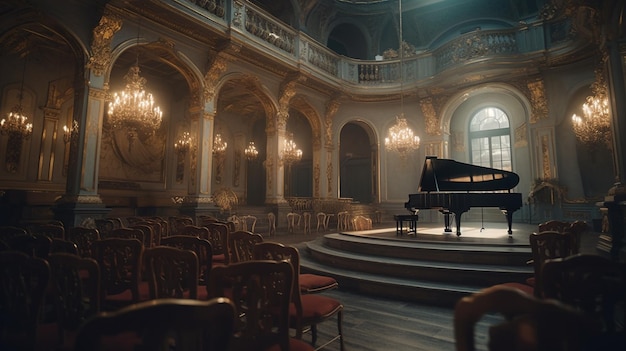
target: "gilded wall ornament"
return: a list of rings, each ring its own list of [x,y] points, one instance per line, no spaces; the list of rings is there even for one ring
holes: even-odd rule
[[[526,124],[524,124],[519,127],[515,129],[514,136],[514,145],[516,148],[525,147],[528,145],[527,130]]]
[[[215,94],[216,84],[218,81],[220,76],[226,71],[227,67],[228,60],[220,55],[216,55],[212,61],[208,63],[208,68],[207,72],[205,76],[205,80],[204,97],[207,102],[213,99]]]
[[[531,123],[535,123],[540,120],[547,119],[549,111],[547,99],[543,80],[539,79],[533,81],[529,81],[527,85],[530,96],[531,107],[532,109],[530,119]]]
[[[327,147],[332,147],[333,143],[332,138],[332,125],[333,119],[338,110],[340,106],[340,101],[339,103],[338,97],[335,96],[327,102],[326,107],[324,122],[325,126],[325,143]]]
[[[427,134],[432,135],[441,135],[440,123],[440,119],[435,108],[433,104],[433,99],[430,97],[420,100],[420,104],[425,120],[425,125]]]
[[[93,29],[93,38],[91,47],[92,51],[92,54],[86,66],[91,69],[96,76],[102,76],[105,70],[110,66],[112,61],[111,52],[111,43],[114,35],[121,29],[122,21],[120,17],[112,14],[105,14],[100,20],[99,24]]]

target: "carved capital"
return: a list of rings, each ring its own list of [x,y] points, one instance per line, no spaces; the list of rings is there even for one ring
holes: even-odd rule
[[[101,76],[112,61],[111,52],[111,43],[114,35],[121,29],[122,21],[120,17],[112,14],[105,14],[100,20],[99,24],[93,29],[92,48],[92,54],[87,65],[87,68],[91,69],[96,76]]]
[[[220,76],[225,72],[227,68],[228,60],[224,57],[220,55],[216,55],[213,60],[209,62],[207,72],[205,76],[205,81],[204,96],[205,102],[213,99],[215,95],[216,84],[218,81]]]

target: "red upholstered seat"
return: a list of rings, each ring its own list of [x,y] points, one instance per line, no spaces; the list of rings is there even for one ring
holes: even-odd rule
[[[306,273],[304,273],[299,275],[300,283],[300,289],[303,294],[314,293],[338,287],[338,283],[335,278],[328,276]]]

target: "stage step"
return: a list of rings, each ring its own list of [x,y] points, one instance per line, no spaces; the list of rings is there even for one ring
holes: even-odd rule
[[[532,265],[526,263],[531,254],[528,245],[505,245],[485,243],[462,244],[451,242],[425,242],[373,238],[347,234],[328,234],[322,238],[300,244],[302,271],[334,276],[340,282],[340,287],[364,293],[450,307],[461,297],[492,285],[510,282],[522,282],[533,273]]]

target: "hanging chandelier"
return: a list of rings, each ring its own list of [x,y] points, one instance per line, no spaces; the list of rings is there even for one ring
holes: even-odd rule
[[[294,163],[299,162],[302,158],[303,153],[301,149],[298,149],[291,133],[289,137],[284,139],[283,144],[283,154],[282,159],[286,164],[291,165]]]
[[[19,138],[20,142],[29,138],[32,133],[32,123],[28,123],[28,118],[23,111],[23,100],[24,84],[26,68],[26,60],[24,60],[24,64],[20,89],[18,97],[18,103],[11,109],[6,118],[0,120],[0,133],[3,135],[7,135]]]
[[[258,155],[259,152],[258,151],[256,148],[254,141],[250,141],[248,146],[245,148],[244,153],[245,156],[248,161],[252,161],[256,159]]]
[[[406,120],[403,114],[398,115],[400,116],[396,116],[396,123],[388,130],[388,137],[385,138],[385,145],[388,150],[398,152],[401,158],[406,159],[408,152],[419,148],[420,144],[420,138],[414,134],[411,128],[409,128]]]
[[[593,146],[605,143],[610,148],[612,143],[611,128],[611,119],[609,102],[606,83],[605,83],[602,69],[596,69],[596,81],[591,85],[592,95],[587,97],[585,102],[582,106],[582,116],[575,114],[572,115],[572,120],[574,132],[576,136],[580,141],[589,146]]]
[[[401,109],[400,114],[396,116],[396,122],[388,131],[388,135],[385,139],[385,145],[387,150],[399,153],[401,159],[405,160],[409,152],[418,149],[420,145],[420,138],[414,134],[413,130],[408,126],[407,121],[404,115],[403,90],[403,69],[404,45],[402,31],[402,1],[398,0],[399,12],[399,41],[400,45],[399,49],[400,53],[399,64],[400,93]]]
[[[20,91],[20,103],[12,108],[6,118],[0,121],[0,133],[3,135],[13,135],[18,136],[24,140],[29,138],[32,133],[32,124],[27,122],[28,117],[24,115],[22,106],[21,101],[22,100],[21,95],[22,93]]]
[[[217,133],[215,136],[213,146],[213,155],[216,157],[223,157],[227,148],[227,142],[223,141],[223,140],[220,133]]]
[[[116,129],[121,128],[126,125],[133,127],[138,127],[145,131],[153,132],[159,128],[162,120],[162,112],[155,102],[152,94],[145,91],[144,87],[147,81],[145,78],[140,76],[140,68],[136,62],[124,77],[126,84],[125,89],[119,93],[115,93],[112,100],[109,104],[108,111],[108,122]]]

